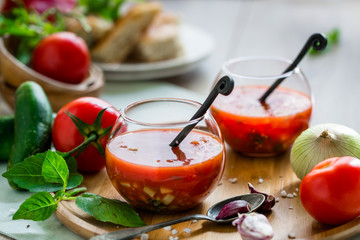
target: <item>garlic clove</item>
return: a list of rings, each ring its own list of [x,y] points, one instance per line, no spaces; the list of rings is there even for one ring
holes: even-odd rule
[[[246,214],[242,214],[238,217],[240,218],[235,219],[232,223],[233,226],[237,226],[237,229],[240,234],[242,239],[245,240],[269,240],[273,238],[274,234],[272,227],[267,219],[264,215],[257,213],[253,212],[253,213]]]

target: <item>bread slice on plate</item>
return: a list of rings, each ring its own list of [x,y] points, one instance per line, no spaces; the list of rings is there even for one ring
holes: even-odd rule
[[[95,45],[91,50],[93,59],[99,62],[123,62],[131,52],[143,33],[153,20],[156,15],[161,11],[161,5],[157,2],[145,2],[136,4],[122,17],[116,21],[113,28],[101,39]]]
[[[143,62],[151,62],[165,60],[175,58],[182,54],[182,50],[181,45],[179,39],[179,17],[175,14],[167,12],[162,12],[158,14],[142,36],[139,41],[135,46],[129,58],[130,61]]]
[[[82,26],[78,20],[74,18],[65,18],[66,29],[69,31],[73,32],[84,39],[85,41],[91,45],[99,41],[107,32],[111,30],[113,26],[113,22],[100,17],[95,15],[89,15],[85,17],[85,18],[87,22],[91,28],[91,32],[87,33]]]

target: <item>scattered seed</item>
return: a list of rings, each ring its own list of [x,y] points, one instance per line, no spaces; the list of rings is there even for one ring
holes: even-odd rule
[[[281,199],[277,198],[276,197],[275,202],[279,202],[280,200]]]
[[[193,223],[197,223],[197,220],[193,220]]]
[[[289,233],[288,236],[288,238],[293,239],[297,238],[296,237],[295,233]]]
[[[190,228],[187,228],[183,229],[184,232],[189,234],[190,232],[191,234],[191,229]]]
[[[265,181],[261,178],[259,178],[258,183],[263,183]]]
[[[177,236],[173,238],[175,239],[173,240],[178,240],[180,238]]]
[[[175,235],[179,232],[175,229],[173,229],[172,232],[173,235]]]
[[[168,226],[164,227],[165,230],[170,231],[172,229],[171,226]]]
[[[229,178],[229,180],[231,183],[235,183],[239,180],[236,178]]]
[[[149,238],[149,234],[145,233],[144,233],[142,234],[141,235],[141,240],[148,240]]]
[[[116,226],[117,229],[121,228],[119,227],[121,226]]]
[[[299,190],[299,188],[298,188],[295,189],[297,193]]]
[[[294,208],[292,206],[288,206],[290,207],[288,208],[292,210]]]
[[[293,194],[290,193],[285,196],[288,198],[293,198],[294,197]]]
[[[282,197],[286,197],[287,195],[286,191],[284,190],[283,189],[280,193]]]
[[[174,240],[174,237],[173,236],[169,236],[169,240]]]
[[[295,197],[298,195],[294,192],[293,195]]]

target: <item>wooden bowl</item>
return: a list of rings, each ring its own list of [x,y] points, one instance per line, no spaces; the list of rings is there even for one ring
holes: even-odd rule
[[[85,96],[92,96],[97,97],[101,92],[105,83],[103,71],[97,65],[91,65],[88,76],[85,80],[78,84],[72,84],[60,82],[45,76],[33,70],[16,59],[11,52],[14,46],[14,42],[9,38],[0,38],[0,72],[2,76],[0,80],[0,91],[3,97],[12,108],[14,107],[14,95],[16,88],[26,81],[34,81],[41,85],[48,97],[55,113],[57,111],[68,102],[77,98]]]

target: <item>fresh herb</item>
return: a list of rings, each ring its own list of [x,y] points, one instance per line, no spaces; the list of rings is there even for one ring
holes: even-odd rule
[[[67,190],[68,184],[72,183],[74,187],[78,185],[82,182],[71,180],[72,175],[67,163],[63,157],[59,153],[48,150],[47,152],[38,154],[34,156],[29,157],[22,162],[16,165],[10,170],[4,173],[3,176],[13,181],[23,188],[28,190],[37,192],[23,202],[13,217],[13,219],[27,219],[37,221],[42,221],[48,219],[55,211],[60,201],[65,200],[75,200],[78,207],[98,220],[122,225],[131,227],[144,226],[145,224],[134,210],[125,202],[115,199],[108,199],[95,194],[85,193],[81,196],[74,196],[86,191],[84,187]],[[53,196],[49,193],[49,189],[59,189]],[[74,159],[70,157],[68,161],[69,163]],[[73,166],[73,163],[68,164]]]
[[[105,222],[110,222],[122,225],[122,226],[133,227],[142,226],[146,225],[132,208],[125,202],[115,199],[108,199],[100,196],[96,194],[89,193],[85,193],[76,199],[76,205],[82,210],[94,217],[98,220]]]
[[[16,183],[19,187],[30,191],[31,192],[39,192],[43,191],[50,192],[54,192],[63,189],[63,185],[61,183],[51,182],[47,182],[42,172],[43,163],[46,158],[48,152],[43,153],[39,153],[35,155],[28,157],[20,164],[15,165],[15,166],[3,174],[2,176]],[[69,175],[67,184],[67,188],[70,189],[77,187],[82,182],[83,178],[81,174],[76,171],[76,161],[74,157],[66,157],[67,166],[69,166]],[[56,153],[60,154],[59,152]]]
[[[85,15],[92,14],[96,14],[106,19],[114,21],[115,20],[119,18],[121,14],[120,10],[122,6],[127,0],[79,0],[78,5],[81,8]],[[140,1],[142,0],[138,0],[136,1]]]
[[[14,8],[10,15],[0,15],[0,36],[10,35],[16,37],[20,40],[17,49],[15,53],[15,57],[24,64],[29,64],[33,50],[42,38],[51,34],[55,32],[63,31],[65,28],[64,20],[61,14],[56,12],[54,9],[47,11],[40,15],[36,12],[30,12],[24,8]],[[51,18],[49,17],[51,12]]]
[[[25,200],[25,201],[20,207],[13,217],[13,220],[20,219],[25,219],[37,221],[42,221],[48,219],[55,211],[57,207],[58,201],[55,201],[51,194],[47,192],[40,192],[35,194],[34,194],[29,198]]]
[[[332,48],[339,43],[340,35],[340,30],[337,28],[335,28],[330,31],[326,33],[326,37],[328,42],[326,48],[322,51],[317,51],[312,48],[309,50],[309,54],[312,55],[316,55],[325,52],[329,51]]]

